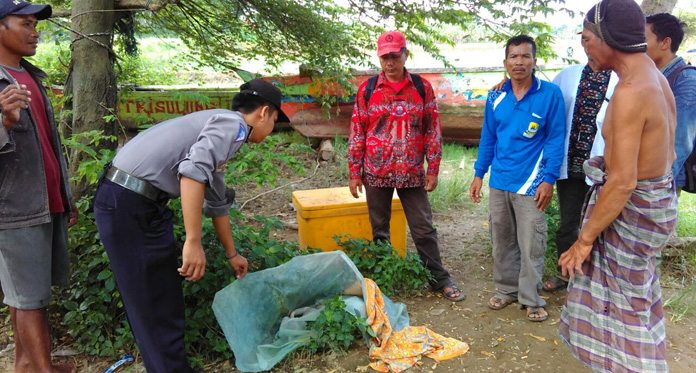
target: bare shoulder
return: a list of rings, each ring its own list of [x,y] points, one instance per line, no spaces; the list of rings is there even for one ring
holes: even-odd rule
[[[616,86],[614,92],[610,100],[611,107],[615,113],[619,110],[618,115],[623,113],[627,115],[636,114],[634,110],[638,110],[650,100],[646,99],[651,95],[646,94],[646,90],[649,90],[651,85],[645,84],[640,82],[636,83],[625,83],[619,82]]]

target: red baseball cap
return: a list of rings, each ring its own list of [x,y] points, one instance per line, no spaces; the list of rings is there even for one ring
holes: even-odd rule
[[[384,33],[379,37],[378,42],[378,46],[377,53],[380,57],[387,54],[392,53],[399,53],[401,49],[406,47],[406,41],[405,36],[401,33],[397,31],[390,31]]]

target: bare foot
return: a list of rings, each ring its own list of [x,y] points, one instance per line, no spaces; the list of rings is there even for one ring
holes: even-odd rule
[[[494,310],[499,310],[504,308],[508,306],[511,302],[509,302],[502,298],[496,295],[489,299],[488,307]]]
[[[533,307],[527,306],[526,311],[526,317],[529,321],[538,322],[544,321],[548,318],[548,314],[546,311],[544,307]]]

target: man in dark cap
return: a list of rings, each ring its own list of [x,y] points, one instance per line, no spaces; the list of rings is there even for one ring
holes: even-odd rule
[[[248,262],[236,250],[231,233],[229,211],[234,199],[234,191],[226,189],[224,178],[227,163],[246,142],[259,143],[273,130],[275,121],[289,122],[287,116],[280,110],[281,94],[280,89],[261,79],[256,79],[242,85],[239,92],[233,99],[232,110],[216,109],[197,112],[160,123],[137,135],[118,152],[99,184],[94,201],[95,220],[117,283],[131,328],[148,372],[156,373],[193,372],[187,360],[184,338],[185,313],[181,279],[197,281],[205,274],[206,258],[201,242],[201,211],[211,219],[229,264],[239,280],[247,274]],[[167,206],[168,199],[181,197],[186,239],[181,252],[174,240],[172,211]]]
[[[0,277],[5,303],[10,309],[15,345],[15,372],[62,372],[75,370],[75,365],[52,365],[49,327],[46,309],[51,300],[51,285],[66,286],[69,278],[67,227],[76,222],[76,210],[72,204],[65,158],[51,104],[41,81],[47,75],[23,58],[35,55],[39,36],[36,27],[38,21],[50,17],[52,11],[50,5],[36,5],[20,0],[0,0],[0,115],[2,123],[0,127]]]
[[[605,142],[605,156],[588,159],[583,168],[593,183],[586,204],[582,228],[576,241],[558,260],[564,274],[571,278],[558,332],[578,359],[600,372],[644,372],[667,371],[665,326],[656,257],[674,230],[677,216],[677,209],[674,182],[670,171],[674,158],[674,134],[676,123],[675,101],[667,81],[646,54],[645,25],[644,15],[634,0],[603,0],[588,11],[584,24],[582,40],[586,53],[602,69],[611,69],[617,73],[619,80],[608,107],[602,132]]]

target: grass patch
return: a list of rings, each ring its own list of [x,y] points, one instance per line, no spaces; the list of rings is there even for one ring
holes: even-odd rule
[[[466,208],[471,210],[475,205],[469,198],[469,188],[474,176],[474,171],[473,166],[477,156],[478,147],[467,147],[457,144],[443,144],[443,155],[440,166],[440,171],[437,188],[429,194],[430,201],[433,211],[437,213],[445,213],[451,209],[455,209]],[[487,204],[487,193],[484,193],[484,198],[480,205],[486,208]],[[487,179],[485,179],[483,191],[487,191]]]
[[[696,237],[696,194],[682,192],[679,201],[679,217],[676,231],[679,237]]]
[[[662,270],[665,275],[664,285],[677,289],[664,301],[664,306],[670,309],[670,316],[671,320],[677,322],[690,315],[694,315],[694,307],[696,303],[696,252],[692,249],[685,248],[680,252],[663,259],[662,264]]]

